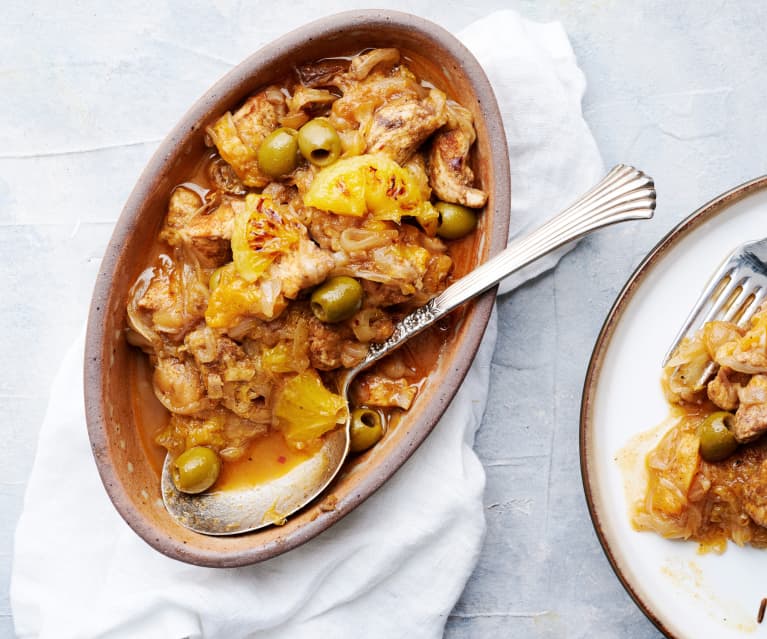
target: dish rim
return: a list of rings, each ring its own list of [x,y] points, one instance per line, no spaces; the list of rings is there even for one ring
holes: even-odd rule
[[[627,307],[639,286],[649,274],[655,264],[693,231],[731,206],[751,195],[767,188],[767,174],[744,182],[714,197],[685,218],[668,232],[662,238],[647,254],[629,277],[610,308],[597,337],[589,362],[583,386],[580,413],[579,436],[579,452],[582,483],[592,524],[603,551],[620,583],[645,616],[669,639],[692,639],[673,633],[640,595],[635,587],[623,573],[617,554],[613,552],[606,534],[601,524],[600,515],[596,505],[595,494],[599,492],[599,486],[589,472],[590,462],[589,436],[592,430],[593,412],[593,402],[598,379],[614,333]]]
[[[212,110],[221,109],[248,79],[308,41],[331,38],[348,29],[359,28],[369,30],[384,27],[403,29],[449,53],[470,82],[487,130],[489,159],[495,183],[492,187],[494,228],[487,227],[487,256],[493,256],[506,245],[510,215],[510,173],[507,143],[499,106],[486,74],[472,53],[450,32],[429,20],[403,12],[373,9],[338,13],[310,22],[268,43],[236,65],[198,98],[162,141],[142,172],[121,213],[103,257],[94,289],[88,318],[84,363],[85,413],[90,442],[100,476],[112,503],[126,523],[147,543],[169,557],[194,564],[215,567],[245,566],[270,558],[303,544],[333,525],[376,491],[410,456],[436,425],[453,396],[436,387],[421,417],[429,426],[419,429],[410,429],[398,447],[355,485],[353,493],[342,506],[322,517],[304,524],[289,535],[242,549],[219,551],[190,547],[144,516],[112,463],[106,426],[109,422],[104,405],[104,383],[109,365],[103,356],[110,339],[104,328],[104,318],[109,312],[112,283],[123,256],[121,247],[134,231],[139,213],[160,182],[170,161],[179,157],[185,145],[203,125]],[[449,357],[457,364],[445,371],[442,385],[457,389],[466,375],[486,329],[495,301],[497,286],[476,299],[471,309],[473,330],[467,331]]]

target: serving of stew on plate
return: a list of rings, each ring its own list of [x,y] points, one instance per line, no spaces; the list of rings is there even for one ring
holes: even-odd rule
[[[172,481],[181,492],[198,493],[281,474],[319,448],[323,435],[344,423],[351,412],[351,450],[358,454],[375,445],[415,399],[426,370],[407,348],[394,353],[358,377],[352,388],[350,407],[336,391],[336,374],[364,359],[370,344],[387,340],[398,320],[443,290],[452,276],[452,251],[474,232],[488,195],[474,184],[472,149],[476,136],[470,112],[439,88],[418,79],[396,49],[372,49],[347,58],[324,59],[298,67],[282,81],[262,88],[233,110],[213,120],[206,129],[207,150],[186,182],[173,188],[154,251],[130,291],[127,307],[129,342],[146,354],[137,368],[138,402],[160,404],[145,414],[144,435],[172,457]]]
[[[704,551],[723,552],[729,539],[740,545],[767,547],[767,391],[767,306],[762,306],[745,329],[732,322],[709,321],[694,336],[683,341],[664,369],[662,381],[666,397],[672,408],[674,423],[646,457],[647,480],[644,494],[634,507],[632,521],[636,528],[655,531],[666,537],[697,540]],[[713,361],[713,378],[705,375]]]

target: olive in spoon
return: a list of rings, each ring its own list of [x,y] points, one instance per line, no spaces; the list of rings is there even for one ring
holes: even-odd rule
[[[339,393],[348,401],[349,386],[356,375],[459,306],[494,286],[503,279],[542,256],[597,229],[619,222],[652,218],[655,207],[656,195],[653,180],[637,169],[619,164],[600,182],[568,208],[525,237],[514,240],[501,252],[452,284],[441,293],[400,321],[389,339],[379,344],[372,344],[364,360],[354,367],[343,371],[339,380]],[[227,535],[248,532],[282,521],[320,495],[339,473],[350,450],[350,417],[346,423],[324,436],[322,445],[317,452],[282,476],[251,487],[229,490],[215,490],[194,495],[178,492],[171,478],[171,459],[167,457],[163,468],[161,489],[167,510],[179,523],[197,532],[212,535]]]

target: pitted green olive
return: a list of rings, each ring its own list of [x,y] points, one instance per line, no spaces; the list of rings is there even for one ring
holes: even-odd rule
[[[288,174],[296,168],[298,161],[298,150],[297,133],[294,129],[286,128],[278,128],[267,136],[258,148],[258,164],[261,171],[271,177],[278,177]]]
[[[698,434],[700,442],[700,453],[703,459],[709,462],[715,462],[724,460],[734,453],[737,448],[738,444],[728,425],[734,417],[731,413],[721,411],[710,414],[698,428]]]
[[[361,306],[363,294],[362,287],[358,281],[348,276],[337,276],[329,279],[312,292],[310,303],[312,311],[317,318],[326,323],[335,323],[347,319],[356,313]]]
[[[314,118],[299,128],[297,140],[301,153],[308,161],[317,166],[324,167],[336,161],[341,154],[341,142],[338,133],[326,118]]]
[[[221,470],[221,461],[217,453],[208,447],[198,446],[189,449],[180,455],[172,462],[171,473],[173,483],[180,492],[191,494],[201,493],[211,487],[217,479]]]
[[[439,213],[439,221],[436,232],[441,237],[449,240],[462,238],[472,232],[475,228],[477,224],[477,217],[474,211],[466,207],[456,204],[439,201],[433,206]]]
[[[381,415],[377,412],[368,408],[358,408],[352,411],[350,427],[350,450],[355,453],[364,451],[370,448],[378,442],[383,437],[383,427]]]

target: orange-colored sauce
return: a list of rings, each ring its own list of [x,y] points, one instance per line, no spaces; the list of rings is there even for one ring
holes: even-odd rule
[[[148,357],[137,349],[133,349],[130,359],[130,391],[133,414],[141,443],[149,463],[159,479],[166,454],[166,450],[155,442],[155,438],[159,432],[165,428],[169,420],[170,415],[166,408],[161,404],[155,395],[152,383],[152,370]]]
[[[227,462],[222,465],[222,472],[212,490],[223,491],[244,488],[267,482],[281,477],[311,456],[312,452],[299,451],[289,447],[280,431],[270,431],[266,435],[256,438],[250,445],[245,455],[238,460]]]

